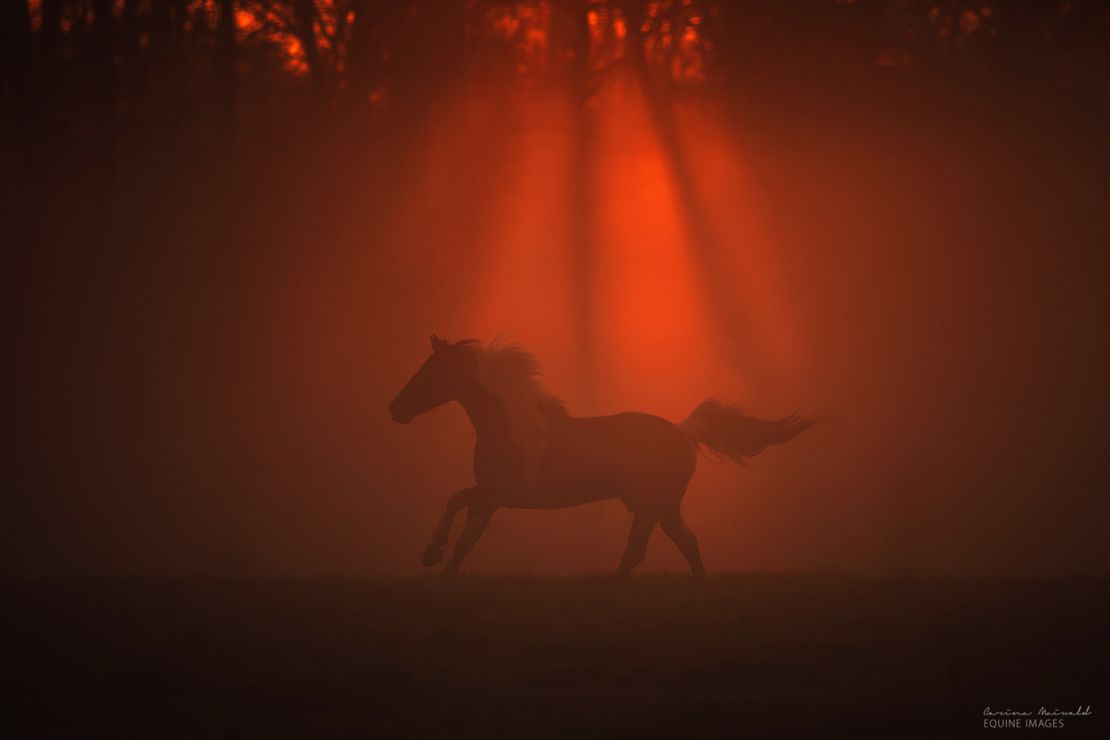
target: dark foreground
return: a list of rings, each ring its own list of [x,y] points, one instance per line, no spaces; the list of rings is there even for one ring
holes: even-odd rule
[[[734,575],[698,581],[676,576],[645,576],[623,582],[606,578],[483,578],[388,580],[152,580],[7,582],[8,646],[3,655],[6,737],[519,737],[1013,737],[1105,736],[1110,707],[1107,685],[1110,582],[1103,580],[875,580],[832,577]],[[1071,709],[1090,704],[1092,716],[1063,719],[1063,729],[983,729],[983,709]]]

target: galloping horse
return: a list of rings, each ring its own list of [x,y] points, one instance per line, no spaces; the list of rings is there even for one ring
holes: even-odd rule
[[[495,508],[556,509],[609,498],[619,498],[634,515],[626,550],[616,572],[627,575],[643,560],[651,533],[657,522],[677,546],[695,575],[705,574],[696,538],[681,518],[680,504],[696,466],[696,451],[703,446],[716,456],[739,462],[771,445],[791,440],[814,422],[794,414],[777,420],[760,420],[711,399],[702,403],[680,425],[647,413],[622,413],[609,416],[578,418],[568,415],[561,401],[546,392],[537,378],[541,370],[534,356],[516,345],[482,345],[472,338],[452,343],[432,335],[432,353],[388,406],[392,419],[402,424],[450,401],[459,401],[477,432],[473,466],[476,485],[453,494],[422,558],[424,567],[440,564],[454,519],[460,510],[467,509],[466,524],[444,573],[454,574],[487,526]]]

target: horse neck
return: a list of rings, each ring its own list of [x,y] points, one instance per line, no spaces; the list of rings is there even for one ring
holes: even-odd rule
[[[498,397],[479,383],[476,379],[472,378],[468,380],[458,398],[473,426],[479,440],[486,439],[497,436],[507,436],[509,432],[508,416],[504,405]]]

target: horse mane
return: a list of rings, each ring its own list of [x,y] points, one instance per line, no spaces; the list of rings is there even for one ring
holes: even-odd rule
[[[477,361],[475,376],[480,384],[499,399],[505,409],[509,433],[520,455],[528,484],[534,483],[538,478],[548,443],[548,428],[553,421],[568,417],[561,400],[547,392],[540,381],[541,367],[533,354],[516,344],[503,344],[497,339],[485,346],[475,339],[466,339],[455,343],[455,347],[474,353]]]
[[[478,361],[477,375],[480,382],[504,402],[510,415],[514,415],[513,405],[523,405],[531,408],[514,411],[538,411],[545,423],[554,419],[567,416],[565,406],[561,399],[548,392],[541,382],[542,367],[534,355],[516,343],[503,343],[497,338],[484,347],[477,339],[466,339],[456,342],[456,346],[467,348],[476,354]]]

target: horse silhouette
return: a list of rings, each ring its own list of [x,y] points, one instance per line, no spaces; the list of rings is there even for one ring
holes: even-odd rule
[[[627,575],[643,560],[651,532],[657,524],[673,540],[696,576],[705,573],[696,537],[683,521],[679,507],[696,467],[696,451],[702,447],[717,457],[740,462],[771,445],[789,441],[814,423],[796,414],[773,420],[758,419],[712,399],[701,403],[680,425],[647,413],[628,412],[606,416],[578,418],[569,415],[561,401],[546,392],[539,381],[540,367],[534,356],[517,345],[483,344],[473,339],[451,342],[431,336],[432,353],[388,406],[393,421],[403,423],[453,400],[461,403],[476,432],[473,469],[476,485],[457,492],[449,500],[421,560],[428,567],[441,563],[453,521],[460,510],[467,509],[465,526],[444,572],[455,573],[484,531],[497,507],[556,509],[611,498],[619,498],[634,515],[628,542],[617,572]]]

